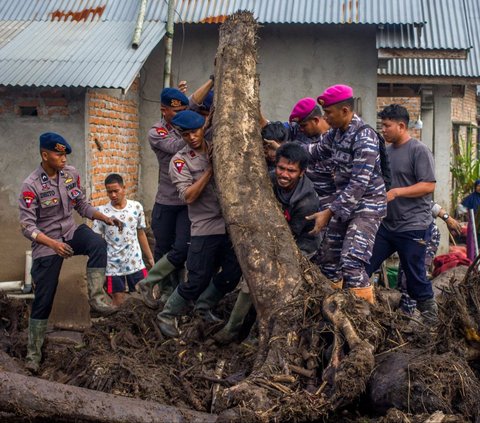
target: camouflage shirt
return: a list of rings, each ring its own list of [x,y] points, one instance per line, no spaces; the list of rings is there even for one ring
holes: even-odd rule
[[[379,141],[375,132],[368,127],[363,130],[353,139],[356,132],[365,122],[355,114],[345,131],[331,129],[319,142],[307,145],[306,149],[310,154],[312,159],[317,161],[332,160],[334,177],[330,179],[330,183],[336,190],[335,199],[329,208],[339,220],[346,221],[352,218],[356,213],[375,218],[383,218],[386,214],[386,194],[384,182],[381,170],[379,151]]]

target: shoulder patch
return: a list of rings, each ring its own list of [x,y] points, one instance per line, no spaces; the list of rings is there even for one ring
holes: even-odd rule
[[[24,201],[28,209],[31,205],[36,196],[35,195],[33,192],[29,191],[25,191],[22,193]]]
[[[160,137],[165,138],[168,134],[168,130],[166,128],[162,127],[155,127],[156,132]]]
[[[178,173],[181,173],[183,168],[185,164],[185,161],[182,159],[175,159],[174,162],[175,168],[177,169]]]

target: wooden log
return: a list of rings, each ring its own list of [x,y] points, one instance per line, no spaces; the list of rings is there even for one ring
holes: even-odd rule
[[[213,414],[202,413],[160,404],[150,401],[139,400],[57,383],[4,371],[0,371],[0,411],[12,413],[16,415],[31,418],[45,418],[58,422],[66,422],[73,421],[105,423],[150,423],[164,421],[182,423],[191,422],[208,423],[217,421],[217,416]]]

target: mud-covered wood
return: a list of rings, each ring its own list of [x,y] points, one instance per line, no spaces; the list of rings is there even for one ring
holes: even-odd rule
[[[217,416],[163,405],[157,403],[119,396],[61,384],[8,372],[0,371],[0,410],[24,417],[41,418],[47,418],[59,422],[68,421],[106,423],[150,423],[162,421],[184,423],[189,422],[208,423],[217,421]]]

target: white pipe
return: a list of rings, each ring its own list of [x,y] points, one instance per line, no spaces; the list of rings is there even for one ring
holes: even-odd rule
[[[32,280],[31,276],[32,258],[32,250],[27,250],[25,254],[25,260],[24,281],[8,281],[0,282],[0,291],[22,291],[25,295],[32,291]]]
[[[477,257],[479,253],[479,248],[477,236],[477,231],[475,219],[474,211],[473,209],[469,209],[469,213],[471,229],[473,234],[474,243],[474,247],[475,257]]]
[[[15,291],[22,290],[23,281],[7,281],[3,282],[0,282],[0,291]]]
[[[32,253],[31,249],[26,251],[25,262],[24,287],[23,285],[22,290],[23,294],[30,293],[32,290],[32,279],[31,275],[32,261]]]

